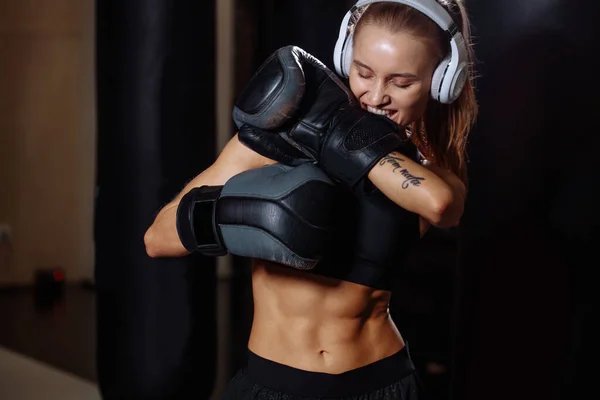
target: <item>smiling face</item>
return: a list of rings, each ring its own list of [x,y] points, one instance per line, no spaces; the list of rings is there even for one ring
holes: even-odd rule
[[[431,43],[404,32],[392,33],[385,29],[374,25],[369,24],[362,27],[354,39],[353,54],[353,59],[350,70],[349,82],[351,90],[359,100],[362,107],[370,112],[385,115],[401,126],[405,126],[424,116],[430,96],[431,81],[434,70],[439,60]]]

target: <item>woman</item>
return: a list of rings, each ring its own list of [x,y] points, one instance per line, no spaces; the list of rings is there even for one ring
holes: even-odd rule
[[[238,373],[225,394],[225,398],[272,399],[334,398],[373,399],[418,399],[419,390],[405,342],[390,317],[388,310],[391,293],[389,285],[368,285],[344,275],[344,265],[353,263],[353,249],[347,247],[331,250],[330,258],[322,263],[338,264],[342,272],[337,276],[301,271],[259,260],[252,261],[252,284],[254,300],[254,317],[248,346],[249,352],[248,366]],[[388,117],[399,125],[411,127],[413,141],[428,162],[426,166],[404,158],[401,168],[422,179],[420,185],[402,186],[403,176],[397,173],[397,153],[388,155],[369,172],[369,181],[394,204],[421,216],[420,232],[422,236],[430,224],[441,227],[457,226],[464,206],[466,175],[465,147],[467,135],[477,113],[473,85],[467,80],[459,97],[447,105],[431,99],[432,77],[440,62],[450,51],[446,33],[427,16],[400,2],[377,2],[352,10],[353,51],[348,74],[350,88],[365,110]],[[175,221],[179,201],[191,189],[204,185],[222,185],[234,175],[275,162],[242,145],[236,135],[228,144],[212,166],[193,179],[176,198],[160,211],[145,237],[147,252],[151,257],[174,257],[188,254],[179,239]],[[438,0],[451,15],[463,34],[470,58],[468,20],[462,4]],[[368,200],[365,207],[377,213],[381,201]]]

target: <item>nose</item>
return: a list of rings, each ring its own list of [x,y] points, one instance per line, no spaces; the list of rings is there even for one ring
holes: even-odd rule
[[[374,83],[369,92],[368,100],[371,105],[376,106],[381,106],[389,103],[389,97],[386,92],[386,86],[384,82],[379,81]]]

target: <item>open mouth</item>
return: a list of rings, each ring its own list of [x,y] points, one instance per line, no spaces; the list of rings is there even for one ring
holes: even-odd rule
[[[396,110],[382,109],[371,106],[363,103],[364,108],[369,112],[377,115],[381,115],[386,117],[393,120],[393,116],[396,114]]]

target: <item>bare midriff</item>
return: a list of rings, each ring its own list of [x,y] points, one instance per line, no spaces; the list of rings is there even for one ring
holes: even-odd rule
[[[266,359],[302,370],[335,374],[342,373],[374,362],[396,353],[404,347],[404,342],[389,314],[390,292],[292,269],[275,264],[254,260],[252,267],[252,283],[254,302],[254,317],[248,345],[250,351]]]

